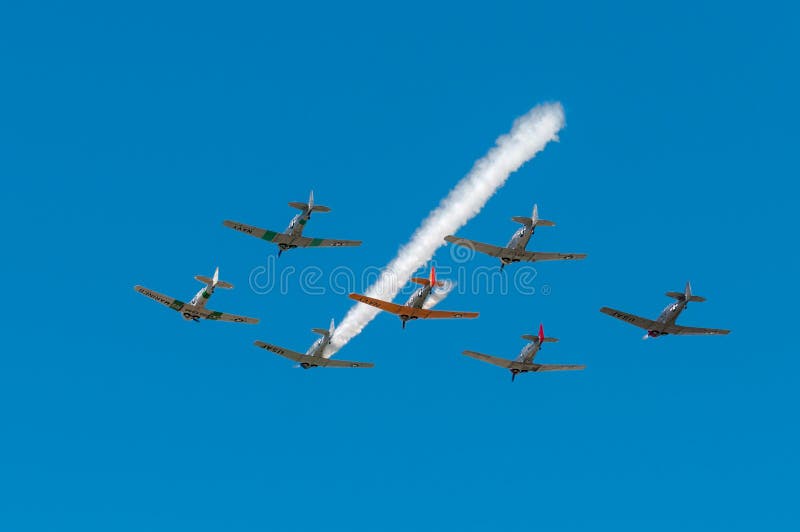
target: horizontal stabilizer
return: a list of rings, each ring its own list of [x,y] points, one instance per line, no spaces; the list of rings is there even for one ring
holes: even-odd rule
[[[553,221],[538,219],[534,222],[532,218],[516,216],[511,218],[513,221],[524,225],[531,226],[531,225],[551,227],[557,225]]]
[[[414,277],[416,278],[411,278],[411,281],[417,284],[419,284],[425,286],[429,286],[430,284],[430,280],[426,278],[418,278]],[[436,284],[437,287],[441,287],[444,286],[444,282],[440,281],[437,281]]]
[[[527,335],[522,335],[522,339],[529,341],[537,341],[539,336],[525,334]],[[557,342],[560,340],[557,338],[549,337],[545,337],[542,341],[543,343],[552,342]]]
[[[202,275],[196,275],[195,279],[200,282],[208,285],[213,284],[213,279]],[[223,281],[217,281],[216,287],[228,289],[233,289],[233,284]]]
[[[666,296],[682,301],[685,300],[685,294],[678,292],[666,292]],[[691,295],[689,299],[690,302],[705,302],[706,298],[699,296]]]
[[[312,328],[311,330],[313,333],[325,336],[329,334],[329,331],[324,329],[318,328]]]
[[[289,202],[288,205],[293,208],[303,211],[308,210],[308,204],[303,202]],[[311,212],[330,212],[331,210],[329,207],[321,205],[314,205],[311,210]]]

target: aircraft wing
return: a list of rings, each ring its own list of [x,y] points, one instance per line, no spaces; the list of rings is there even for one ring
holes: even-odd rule
[[[507,359],[497,357],[473,351],[465,350],[463,354],[472,358],[486,362],[506,369],[511,369],[515,363],[515,361]]]
[[[230,228],[269,242],[302,248],[311,247],[341,247],[360,246],[362,241],[312,238],[300,236],[294,236],[284,233],[280,233],[233,221],[227,220],[222,224]]]
[[[370,368],[374,367],[373,363],[356,362],[340,360],[336,360],[320,357],[315,357],[296,352],[276,345],[267,343],[260,341],[255,341],[254,345],[294,361],[300,364],[308,364],[309,366],[330,367]]]
[[[194,309],[202,318],[210,320],[242,323],[255,324],[259,323],[259,319],[248,317],[206,309]]]
[[[556,371],[573,370],[583,370],[585,365],[542,364],[530,363],[526,363],[497,357],[477,352],[467,350],[463,352],[464,355],[507,369],[528,372]]]
[[[678,335],[726,335],[730,333],[730,330],[707,328],[690,327],[677,325],[674,325],[664,331],[669,334]]]
[[[509,256],[516,258],[522,261],[534,262],[539,261],[571,260],[576,260],[585,259],[587,255],[574,253],[570,254],[550,252],[517,251],[511,250],[507,251],[512,252]]]
[[[662,325],[654,321],[607,307],[603,307],[599,310],[603,313],[625,322],[646,330],[661,329]]]
[[[427,319],[470,318],[474,318],[478,317],[479,313],[473,312],[445,311],[441,310],[419,309],[411,307],[402,307],[410,311],[407,315],[423,319]]]
[[[331,239],[326,239],[303,237],[296,237],[292,239],[291,245],[303,248],[312,247],[346,247],[361,246],[362,241]]]
[[[531,364],[531,366],[536,366],[536,369],[530,369],[529,371],[541,372],[546,371],[554,371],[577,370],[581,370],[585,369],[585,365],[563,364]]]
[[[141,294],[146,296],[161,304],[166,306],[176,311],[180,311],[184,307],[185,303],[160,293],[154,291],[139,285],[135,285],[134,289]]]
[[[374,363],[358,362],[341,360],[316,357],[308,357],[311,358],[319,359],[320,362],[325,362],[318,365],[325,367],[336,367],[359,368],[370,368],[374,367]]]
[[[385,301],[359,294],[350,294],[350,298],[365,304],[375,307],[393,314],[422,319],[451,318],[476,318],[479,314],[475,312],[465,312],[434,310],[401,305]]]
[[[290,235],[285,234],[263,229],[253,226],[229,220],[226,220],[222,223],[227,227],[260,239],[278,244],[291,244],[292,238]]]
[[[495,257],[499,258],[505,255],[505,252],[512,251],[508,249],[468,239],[457,237],[453,235],[445,236],[446,241],[456,245],[472,249],[479,252]]]
[[[354,300],[380,309],[398,315],[403,314],[403,310],[409,308],[404,306],[363,295],[352,293],[348,296]]]
[[[459,246],[466,247],[485,254],[502,259],[503,258],[516,261],[526,261],[530,262],[541,261],[568,260],[586,259],[586,254],[574,254],[542,252],[534,252],[501,247],[450,235],[445,237],[446,241]]]

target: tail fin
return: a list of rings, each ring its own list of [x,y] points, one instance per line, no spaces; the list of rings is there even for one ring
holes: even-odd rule
[[[690,282],[687,281],[685,289],[683,293],[677,292],[668,292],[664,294],[680,301],[699,302],[703,302],[707,300],[704,297],[693,295],[691,291],[691,287]]]
[[[557,342],[558,340],[557,338],[547,337],[544,335],[543,324],[540,323],[539,333],[536,336],[527,334],[522,336],[522,340],[523,339],[533,342],[537,341],[541,344],[547,342]]]
[[[538,216],[538,205],[535,204],[533,209],[532,218],[532,222],[533,226],[546,226],[551,227],[556,225],[554,222],[547,220],[540,219]]]
[[[538,205],[535,204],[532,213],[532,217],[520,217],[518,216],[512,217],[512,220],[518,223],[534,227],[539,226],[553,226],[557,225],[552,221],[539,219],[538,214]]]
[[[413,282],[425,286],[430,286],[441,287],[445,285],[445,282],[436,280],[435,267],[431,267],[430,278],[424,278],[416,277],[409,279]]]
[[[198,281],[205,284],[210,285],[214,288],[220,287],[218,288],[232,289],[233,285],[227,282],[219,280],[219,268],[217,267],[214,274],[212,278],[200,275],[196,275],[195,278]]]
[[[331,209],[329,207],[320,205],[315,205],[314,201],[314,197],[313,190],[311,190],[309,198],[308,205],[309,212],[330,212]]]

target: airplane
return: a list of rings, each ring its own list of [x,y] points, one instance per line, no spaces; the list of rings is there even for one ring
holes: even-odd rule
[[[524,346],[517,358],[513,360],[506,359],[467,350],[462,353],[465,355],[510,370],[512,383],[518,373],[552,371],[577,370],[583,370],[585,365],[542,364],[534,363],[533,360],[541,348],[543,343],[552,342],[557,342],[558,338],[544,337],[543,324],[540,324],[538,336],[528,335],[523,335],[522,338],[531,342]]]
[[[284,251],[295,248],[320,247],[341,247],[360,246],[362,241],[312,238],[306,237],[302,235],[304,229],[313,212],[331,212],[329,207],[314,204],[313,190],[310,192],[308,203],[296,202],[289,202],[288,206],[301,210],[291,221],[284,234],[229,220],[222,222],[225,226],[263,240],[277,244],[279,248],[278,257]]]
[[[690,283],[687,282],[683,293],[677,292],[668,292],[664,295],[678,300],[666,307],[655,321],[607,307],[603,307],[599,310],[603,313],[641,328],[647,330],[647,334],[642,339],[653,338],[665,335],[728,335],[730,330],[681,326],[675,323],[681,312],[687,308],[689,302],[703,302],[707,300],[703,297],[692,295]]]
[[[540,252],[526,251],[526,247],[537,226],[551,227],[556,225],[553,221],[538,219],[538,205],[534,205],[532,218],[518,216],[512,217],[513,221],[523,225],[512,236],[506,247],[500,247],[450,235],[446,236],[445,240],[453,244],[471,249],[500,259],[502,270],[506,264],[522,261],[532,262],[541,261],[566,260],[576,260],[586,258],[587,254]]]
[[[326,347],[328,346],[335,331],[334,320],[331,320],[330,326],[328,330],[315,328],[311,331],[322,336],[314,342],[304,355],[300,353],[271,344],[260,341],[255,341],[254,345],[267,350],[296,362],[304,369],[309,369],[315,367],[339,367],[362,368],[370,368],[375,367],[373,363],[358,362],[339,360],[335,360],[323,357]]]
[[[461,312],[434,310],[423,308],[425,302],[435,286],[443,286],[444,283],[436,281],[435,268],[431,267],[430,279],[420,278],[412,278],[411,281],[423,286],[412,294],[404,305],[400,305],[355,293],[348,294],[350,298],[362,303],[372,306],[399,316],[402,322],[402,328],[405,329],[406,321],[417,319],[452,318],[476,318],[480,314],[476,312]]]
[[[181,301],[159,293],[139,285],[133,287],[136,291],[180,313],[185,320],[199,322],[200,318],[209,320],[235,322],[255,324],[260,321],[256,318],[252,318],[210,310],[205,307],[208,300],[217,288],[233,289],[233,285],[224,281],[219,280],[219,269],[217,266],[212,279],[198,274],[195,279],[206,285],[187,304]]]

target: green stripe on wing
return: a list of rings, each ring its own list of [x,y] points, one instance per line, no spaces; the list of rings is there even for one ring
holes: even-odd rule
[[[261,238],[265,240],[270,242],[279,234],[277,233],[272,231],[266,230],[265,230],[264,234]]]

